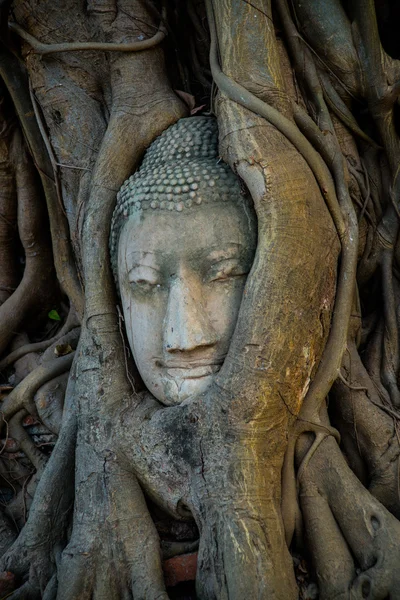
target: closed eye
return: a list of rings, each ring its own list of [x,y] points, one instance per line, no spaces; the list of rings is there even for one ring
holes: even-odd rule
[[[248,270],[245,265],[239,262],[235,259],[226,259],[215,264],[211,266],[207,278],[208,282],[220,281],[224,281],[233,278],[240,277],[244,276],[248,274]]]
[[[130,280],[131,288],[139,293],[148,293],[156,291],[162,287],[160,283],[147,280],[143,279]]]
[[[160,275],[159,271],[148,266],[138,265],[131,269],[129,273],[128,281],[134,288],[143,290],[148,290],[160,287]]]
[[[157,283],[152,281],[150,281],[143,279],[137,279],[130,282],[132,283],[132,284],[140,286],[146,286],[153,287],[157,285]]]

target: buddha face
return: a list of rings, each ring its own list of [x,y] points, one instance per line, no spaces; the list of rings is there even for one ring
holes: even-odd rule
[[[191,208],[180,213],[157,210],[134,211],[121,231],[118,248],[118,275],[122,305],[129,342],[137,367],[148,390],[164,405],[176,405],[188,398],[202,393],[210,384],[224,361],[236,323],[245,281],[252,264],[256,243],[256,231],[255,218],[245,206],[230,202],[221,202]]]

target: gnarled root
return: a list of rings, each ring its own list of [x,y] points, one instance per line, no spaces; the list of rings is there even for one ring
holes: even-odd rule
[[[28,433],[26,432],[21,423],[22,419],[26,416],[26,410],[21,410],[10,420],[9,427],[9,435],[19,443],[21,449],[29,459],[35,468],[38,475],[41,475],[47,462],[47,457],[36,447]]]
[[[225,598],[232,600],[240,600],[244,598],[251,598],[255,600],[262,600],[266,598],[289,599],[297,597],[294,580],[287,566],[289,556],[284,540],[282,530],[277,532],[279,537],[274,537],[277,528],[273,518],[264,521],[256,511],[252,512],[247,505],[245,498],[235,499],[230,498],[228,502],[220,504],[214,497],[213,509],[204,513],[204,521],[201,532],[196,583],[196,590],[199,598],[206,600]],[[279,502],[271,499],[265,503],[265,512],[275,516],[279,515]],[[271,550],[271,540],[280,540]],[[282,572],[274,568],[276,564],[282,564]],[[286,578],[281,578],[283,572]],[[279,517],[275,520],[279,524]]]
[[[103,473],[93,473],[91,477],[79,486],[78,504],[75,508],[73,535],[62,556],[61,567],[58,574],[58,600],[102,598],[113,600],[132,597],[139,600],[168,600],[161,569],[161,556],[159,540],[154,524],[149,514],[144,497],[135,477],[131,474],[119,470],[114,459],[111,455],[105,464]],[[81,501],[87,497],[86,492],[96,501],[89,506]],[[98,529],[99,523],[104,523],[102,530]]]
[[[301,507],[305,523],[305,529],[312,552],[320,587],[322,600],[366,598],[372,600],[382,600],[400,597],[400,575],[398,567],[400,559],[400,524],[394,516],[366,490],[348,466],[335,440],[328,436],[321,444],[310,460],[299,482]]]
[[[39,355],[35,352],[31,352],[15,360],[13,367],[13,374],[9,381],[11,381],[15,387],[28,375],[39,366]],[[18,352],[19,349],[27,346],[29,342],[29,338],[26,332],[22,332],[17,334],[10,345],[12,350],[11,355],[14,354],[14,351]]]
[[[47,456],[38,449],[27,432],[21,424],[22,419],[26,416],[26,410],[21,410],[13,416],[9,422],[8,433],[12,440],[25,455],[33,465],[33,469],[23,479],[21,487],[14,497],[4,508],[4,512],[18,527],[22,528],[25,524],[28,513],[39,481],[48,460]]]
[[[16,130],[12,142],[11,163],[14,168],[15,184],[15,191],[18,201],[18,231],[25,255],[25,270],[21,281],[15,291],[0,307],[0,355],[4,352],[8,344],[21,325],[33,314],[39,314],[50,307],[50,303],[53,299],[56,287],[51,244],[48,233],[46,229],[47,219],[46,207],[41,197],[42,192],[35,169],[28,154],[20,132]]]
[[[17,242],[18,238],[17,231],[17,201],[15,193],[13,170],[9,158],[9,149],[7,144],[3,142],[5,136],[10,137],[12,134],[13,124],[9,114],[6,116],[8,106],[4,94],[1,94],[0,105],[0,124],[2,128],[3,138],[0,150],[0,306],[11,295],[19,283],[18,268],[16,257]]]
[[[27,522],[16,540],[0,561],[0,571],[9,571],[15,575],[19,589],[13,594],[12,598],[42,598],[45,590],[54,575],[57,561],[66,542],[66,535],[73,498],[73,489],[76,434],[76,419],[74,403],[74,391],[75,379],[72,373],[67,390],[63,423],[59,438],[40,480],[32,504]]]
[[[69,372],[56,377],[42,386],[35,395],[34,400],[38,415],[40,419],[51,432],[58,434],[60,430],[61,424],[65,393],[68,382]]]
[[[44,352],[41,360],[45,360],[46,351],[52,348],[54,353],[53,345],[66,344],[79,337],[79,321],[73,308],[71,308],[68,314],[68,316],[62,328],[52,337],[46,340],[34,343],[27,343],[15,349],[0,362],[0,372],[1,372],[8,367],[28,354]],[[76,348],[76,344],[72,347]]]
[[[0,512],[0,555],[4,554],[4,553],[12,544],[16,540],[17,534],[15,528],[9,520],[1,510]]]
[[[36,414],[36,408],[33,402],[33,398],[38,389],[48,381],[69,370],[73,360],[74,352],[67,355],[56,359],[37,368],[31,373],[13,390],[2,404],[1,409],[1,413],[6,421],[23,408],[30,414]]]
[[[341,433],[344,450],[350,465],[358,477],[375,497],[399,519],[400,516],[399,477],[400,445],[397,430],[399,417],[390,405],[385,405],[361,360],[354,343],[349,341],[348,348],[343,360],[343,368],[347,378],[335,382],[331,394],[330,414]]]

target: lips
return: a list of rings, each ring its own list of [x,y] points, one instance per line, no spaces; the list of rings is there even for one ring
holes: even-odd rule
[[[213,364],[193,366],[181,367],[172,367],[168,366],[166,367],[167,373],[170,377],[181,379],[195,379],[204,377],[212,375],[219,371],[221,367],[222,363]]]

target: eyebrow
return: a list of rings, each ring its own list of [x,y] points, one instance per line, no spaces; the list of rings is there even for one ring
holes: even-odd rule
[[[140,250],[129,250],[127,254],[129,257],[134,255],[138,255],[143,258],[147,258],[145,257],[148,255],[154,256],[158,254],[157,250],[156,252]]]
[[[130,268],[128,272],[128,275],[130,275],[133,270],[140,268],[144,268],[153,270],[156,272],[160,272],[160,270],[159,268],[144,264],[140,263],[134,263]]]
[[[243,253],[247,246],[237,242],[231,242],[222,248],[216,244],[210,248],[201,249],[196,255],[203,260],[204,260],[216,263],[235,258],[239,258],[243,257]],[[165,255],[158,251],[150,251],[134,250],[129,253],[128,262],[130,262],[129,258],[134,260],[128,271],[128,277],[135,269],[142,268],[146,268],[151,269],[158,273],[162,272],[162,265]],[[155,260],[152,264],[145,264],[149,258],[151,262]]]
[[[134,250],[127,253],[126,260],[128,266],[130,267],[128,272],[135,268],[142,267],[146,267],[156,269],[159,258],[159,252],[146,251],[138,250]]]
[[[206,258],[210,260],[215,260],[220,259],[222,260],[236,257],[237,251],[243,249],[243,245],[238,243],[233,243],[228,246],[222,249],[214,250],[207,254]]]

